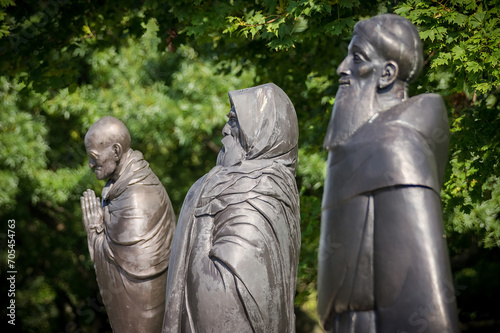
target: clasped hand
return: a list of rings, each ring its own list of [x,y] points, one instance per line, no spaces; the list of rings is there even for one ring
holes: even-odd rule
[[[88,190],[84,192],[81,198],[81,203],[83,223],[88,234],[92,228],[98,233],[102,232],[104,228],[103,223],[103,210],[101,207],[100,200],[95,194],[93,190],[88,189]]]

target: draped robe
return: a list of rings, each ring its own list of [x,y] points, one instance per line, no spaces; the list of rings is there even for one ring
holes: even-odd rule
[[[124,169],[116,181],[109,180],[103,190],[104,232],[89,234],[89,248],[94,264],[101,295],[112,327],[114,332],[160,332],[164,311],[166,282],[169,260],[170,248],[175,227],[175,216],[168,195],[160,181],[152,171],[140,152],[130,149],[125,158]]]
[[[322,324],[330,332],[394,332],[398,331],[456,332],[458,323],[449,262],[443,227],[439,192],[442,185],[447,160],[449,133],[446,111],[441,96],[432,94],[424,94],[410,99],[388,110],[379,113],[344,142],[339,143],[325,142],[330,151],[323,199],[318,276],[318,310]]]
[[[182,207],[174,239],[167,285],[166,308],[162,332],[295,332],[294,300],[297,270],[300,247],[299,198],[294,176],[297,156],[297,123],[294,109],[286,95],[276,85],[265,85],[230,93],[231,102],[235,108],[246,143],[246,159],[235,165],[227,167],[218,165],[194,184],[188,193]]]

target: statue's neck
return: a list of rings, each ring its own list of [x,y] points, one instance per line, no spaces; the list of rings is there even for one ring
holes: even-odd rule
[[[406,82],[401,81],[397,80],[390,86],[384,89],[379,89],[375,97],[374,109],[378,112],[381,112],[389,109],[395,106],[408,99],[407,88]]]
[[[113,181],[114,182],[121,176],[124,170],[124,168],[128,160],[130,154],[132,150],[130,148],[128,151],[123,154],[113,175],[111,178]]]

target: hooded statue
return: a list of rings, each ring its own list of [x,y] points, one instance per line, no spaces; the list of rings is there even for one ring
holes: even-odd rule
[[[162,332],[295,332],[294,298],[300,246],[299,199],[295,178],[298,133],[297,118],[292,104],[285,93],[273,83],[259,86],[229,93],[232,108],[224,131],[223,148],[219,156],[217,166],[195,183],[188,193],[182,207],[174,239],[167,282],[166,307]]]

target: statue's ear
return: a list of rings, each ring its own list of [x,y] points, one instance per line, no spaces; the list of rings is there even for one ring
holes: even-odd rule
[[[120,143],[116,143],[112,145],[113,153],[113,157],[115,161],[119,161],[121,159],[123,152],[123,151],[122,147]]]
[[[383,73],[379,79],[379,87],[380,89],[384,89],[391,85],[393,83],[394,83],[398,76],[399,68],[396,62],[391,60],[385,62],[384,65]]]

